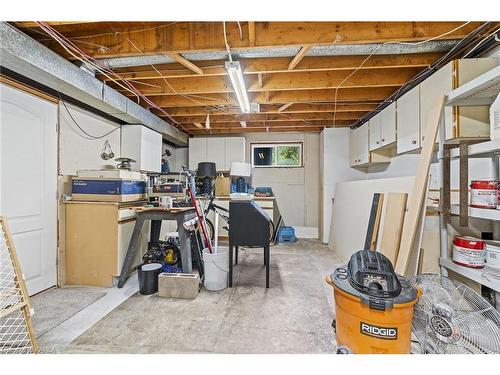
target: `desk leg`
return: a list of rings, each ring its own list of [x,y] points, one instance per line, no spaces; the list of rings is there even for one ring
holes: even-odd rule
[[[177,220],[179,236],[181,257],[181,261],[182,265],[183,273],[192,273],[191,243],[191,237],[189,232],[184,228],[183,223],[190,219],[190,215],[177,214]]]
[[[133,231],[124,262],[122,268],[118,284],[118,288],[122,288],[127,278],[131,263],[134,257],[135,248],[139,238],[143,226],[144,220],[140,215],[138,215]]]
[[[229,265],[228,270],[229,268],[228,279],[228,287],[232,288],[233,276],[233,246],[231,243],[229,246]]]
[[[239,248],[239,246],[235,246],[235,265],[239,264],[238,263],[238,258],[239,252],[238,254]]]
[[[159,247],[160,236],[161,232],[162,220],[151,220],[150,241],[151,247]]]
[[[266,245],[264,248],[264,254],[266,269],[266,288],[269,288],[269,279],[270,261],[270,250],[269,245]]]

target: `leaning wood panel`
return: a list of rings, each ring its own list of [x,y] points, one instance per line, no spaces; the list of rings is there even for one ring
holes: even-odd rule
[[[408,214],[405,219],[402,236],[400,249],[395,270],[400,274],[406,274],[410,260],[412,249],[419,227],[419,221],[421,217],[422,204],[427,190],[428,176],[431,161],[435,142],[445,98],[443,97],[441,101],[441,105],[437,107],[435,111],[430,111],[427,116],[424,141],[418,165],[414,184],[409,204]]]
[[[381,240],[379,251],[389,259],[395,265],[398,256],[406,208],[408,193],[389,192],[387,198],[384,219],[384,223],[382,231]]]
[[[0,354],[25,354],[36,353],[38,348],[31,320],[31,307],[28,293],[12,239],[7,224],[4,219],[0,217],[0,308]]]

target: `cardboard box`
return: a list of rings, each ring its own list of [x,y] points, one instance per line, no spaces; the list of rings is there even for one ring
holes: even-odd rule
[[[215,195],[218,196],[229,196],[231,191],[231,181],[230,177],[217,176],[215,183]]]
[[[193,299],[198,296],[200,288],[200,280],[199,275],[195,274],[179,273],[161,273],[158,277],[158,293],[159,297],[181,298],[186,299]]]

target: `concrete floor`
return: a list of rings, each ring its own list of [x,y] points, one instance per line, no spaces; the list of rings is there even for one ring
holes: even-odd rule
[[[57,352],[76,353],[333,353],[335,344],[334,333],[330,326],[333,316],[332,290],[324,281],[325,276],[333,271],[339,263],[333,252],[316,240],[301,240],[294,244],[271,247],[271,273],[270,289],[265,289],[265,273],[262,250],[255,249],[241,250],[239,265],[235,267],[234,287],[220,292],[211,292],[203,290],[195,300],[169,299],[135,294],[68,345],[58,348]]]

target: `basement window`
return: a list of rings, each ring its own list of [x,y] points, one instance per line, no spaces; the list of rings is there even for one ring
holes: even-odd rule
[[[265,168],[276,167],[303,167],[303,160],[302,143],[300,142],[296,143],[286,142],[284,143],[271,143],[261,144],[259,143],[251,144],[252,166],[257,168],[261,167]]]

